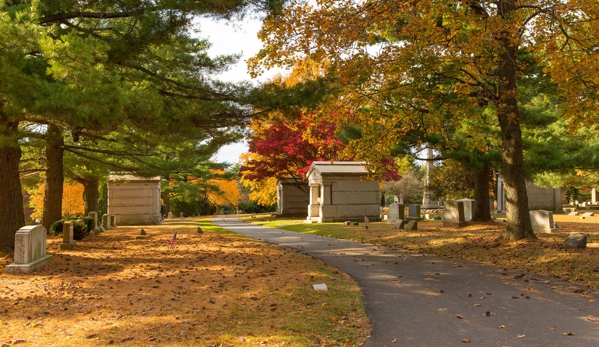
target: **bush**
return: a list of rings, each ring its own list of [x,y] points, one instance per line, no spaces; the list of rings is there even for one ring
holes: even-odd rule
[[[57,236],[62,236],[63,232],[63,223],[66,221],[71,221],[73,230],[73,238],[76,240],[81,240],[91,232],[91,222],[92,224],[94,219],[87,217],[82,220],[72,219],[62,219],[55,222],[50,226],[50,234]],[[86,221],[87,218],[91,221]]]

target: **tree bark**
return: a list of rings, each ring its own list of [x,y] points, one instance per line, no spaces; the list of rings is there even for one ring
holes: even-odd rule
[[[18,230],[25,225],[22,191],[19,174],[19,164],[21,157],[21,148],[15,135],[18,129],[18,123],[10,123],[2,122],[5,124],[0,124],[0,138],[2,139],[0,147],[0,166],[1,170],[0,179],[0,216],[0,250],[4,251],[12,256],[14,251],[15,235]]]
[[[84,202],[84,208],[86,217],[92,211],[98,212],[99,208],[99,181],[96,179],[86,179],[82,184],[84,188],[83,196]]]
[[[48,126],[48,131],[46,139],[46,156],[47,166],[45,187],[44,196],[44,204],[42,224],[48,230],[52,223],[62,218],[62,198],[63,194],[64,170],[63,160],[64,152],[64,141],[61,130],[58,126],[52,124]]]
[[[517,67],[517,57],[518,41],[507,29],[502,33],[500,38],[503,50],[498,67],[498,88],[497,115],[501,129],[502,143],[502,153],[503,175],[506,198],[506,205],[507,229],[504,237],[509,240],[532,239],[537,238],[532,229],[528,205],[528,199],[524,174],[524,167],[521,125],[521,119],[517,103],[517,89],[516,85]],[[498,11],[507,26],[516,10],[515,0],[503,0],[498,2]]]
[[[491,218],[489,198],[489,178],[491,170],[489,164],[485,163],[481,168],[474,168],[474,191],[475,209],[472,218],[473,221],[485,222],[493,220]]]

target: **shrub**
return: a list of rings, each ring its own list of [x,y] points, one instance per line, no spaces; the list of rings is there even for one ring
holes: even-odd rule
[[[63,233],[63,223],[66,221],[71,221],[73,230],[73,238],[76,240],[81,240],[91,232],[91,223],[93,223],[93,219],[87,217],[82,220],[72,219],[62,219],[55,222],[50,226],[50,234],[57,236],[61,236]],[[87,222],[86,219],[92,220]]]

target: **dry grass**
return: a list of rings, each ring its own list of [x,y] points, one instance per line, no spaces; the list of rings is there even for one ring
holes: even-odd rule
[[[495,264],[523,271],[550,275],[599,290],[599,216],[588,217],[584,220],[579,217],[563,215],[554,215],[554,221],[559,225],[559,232],[551,234],[538,234],[539,241],[522,241],[512,242],[502,241],[498,238],[505,232],[505,222],[473,223],[460,229],[444,227],[441,221],[428,221],[418,222],[418,231],[412,231],[393,229],[391,225],[383,222],[369,223],[369,230],[365,229],[362,222],[359,226],[344,226],[340,223],[304,224],[299,220],[273,220],[265,215],[254,219],[247,219],[257,223],[297,231],[372,243],[398,249],[407,249],[425,253]],[[564,249],[563,242],[573,232],[588,234],[589,242],[586,249]]]
[[[237,235],[223,232],[205,222],[200,222],[205,233],[197,235],[198,220],[175,220],[164,225],[145,227],[147,239],[135,239],[140,227],[120,227],[78,242],[75,251],[59,250],[60,239],[49,237],[47,253],[55,255],[50,263],[33,274],[21,275],[4,274],[4,267],[10,259],[0,259],[0,344],[17,344],[25,346],[103,346],[112,344],[127,346],[358,346],[365,340],[370,328],[362,306],[359,290],[350,277],[311,258]],[[312,291],[312,283],[328,283],[329,292]],[[179,239],[176,249],[169,249],[168,241],[176,230]]]

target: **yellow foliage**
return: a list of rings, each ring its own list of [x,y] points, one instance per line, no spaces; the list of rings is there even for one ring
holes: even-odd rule
[[[275,204],[277,201],[277,187],[276,189],[277,182],[277,178],[271,177],[260,181],[242,180],[243,185],[251,190],[249,197],[250,200],[264,206],[269,206]]]
[[[83,194],[84,188],[81,184],[74,182],[63,182],[62,213],[63,217],[71,217],[77,215],[84,215],[84,205]],[[35,210],[30,217],[41,219],[43,215],[44,196],[45,184],[41,183],[31,194],[30,201],[30,206]]]

